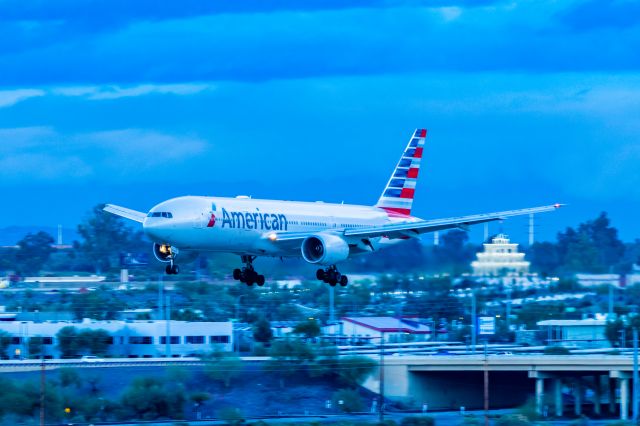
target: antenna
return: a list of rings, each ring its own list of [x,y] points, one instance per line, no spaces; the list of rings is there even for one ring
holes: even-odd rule
[[[62,225],[60,224],[58,224],[57,231],[57,245],[60,246],[63,244]]]

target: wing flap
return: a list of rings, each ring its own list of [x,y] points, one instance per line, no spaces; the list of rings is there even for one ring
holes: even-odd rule
[[[384,236],[390,238],[398,238],[405,237],[409,235],[417,236],[419,234],[449,229],[458,228],[464,229],[471,225],[500,220],[511,217],[553,211],[562,206],[559,204],[552,205],[491,213],[448,218],[399,223],[363,228],[345,230],[343,235],[357,237],[363,236],[372,237]]]
[[[110,204],[106,204],[103,210],[112,214],[131,220],[141,223],[145,220],[146,214],[138,211],[115,205]]]

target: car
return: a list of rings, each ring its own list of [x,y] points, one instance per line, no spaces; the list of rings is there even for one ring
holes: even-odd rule
[[[81,357],[81,362],[88,362],[86,363],[95,362],[103,362],[104,360],[105,359],[92,355],[85,355]]]
[[[509,351],[498,351],[500,352],[496,352],[495,355],[509,356],[513,355],[513,353]]]

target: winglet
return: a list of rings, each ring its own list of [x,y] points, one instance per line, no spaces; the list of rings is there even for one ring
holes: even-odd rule
[[[138,211],[115,205],[110,204],[106,204],[103,210],[112,214],[131,220],[141,223],[145,220],[146,214]]]

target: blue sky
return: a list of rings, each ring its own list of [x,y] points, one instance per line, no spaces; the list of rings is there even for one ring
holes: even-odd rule
[[[0,189],[4,195],[0,219],[6,225],[75,225],[97,202],[111,202],[143,210],[168,197],[186,194],[221,195],[249,194],[256,197],[374,203],[414,127],[428,127],[429,135],[414,212],[426,218],[531,206],[559,201],[571,204],[563,212],[538,218],[541,239],[553,238],[556,231],[607,210],[627,241],[640,236],[636,219],[640,204],[640,11],[638,2],[614,0],[572,1],[336,1],[194,1],[171,2],[110,0],[0,1]],[[524,220],[512,220],[498,227],[523,242],[526,236]]]

